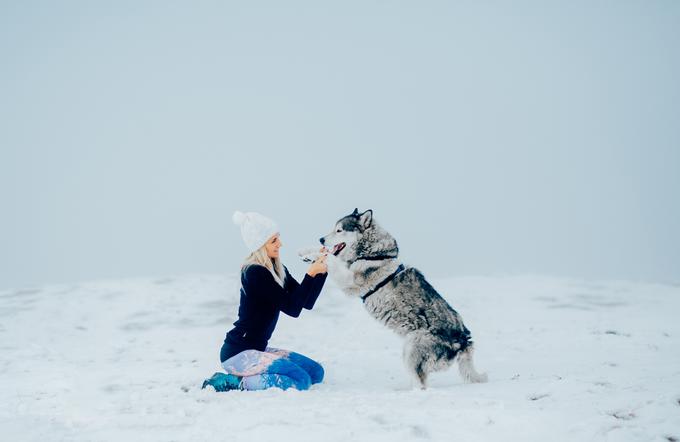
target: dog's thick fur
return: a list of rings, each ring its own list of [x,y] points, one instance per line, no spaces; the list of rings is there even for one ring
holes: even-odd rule
[[[461,317],[437,292],[417,269],[408,266],[399,272],[398,246],[395,239],[374,221],[372,210],[360,214],[356,208],[353,213],[340,219],[331,233],[321,238],[320,242],[331,251],[327,258],[329,276],[350,296],[363,297],[385,281],[384,285],[365,299],[365,307],[372,316],[405,338],[403,356],[407,369],[421,388],[426,389],[428,373],[448,368],[454,361],[458,362],[460,373],[465,382],[486,382],[488,376],[476,372],[473,363],[473,345],[469,331],[464,325]]]

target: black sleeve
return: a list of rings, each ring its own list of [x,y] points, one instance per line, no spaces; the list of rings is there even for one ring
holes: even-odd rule
[[[312,277],[313,285],[309,291],[308,296],[303,307],[308,310],[311,310],[319,296],[324,284],[328,274],[324,273],[322,274],[318,274]],[[289,291],[295,290],[300,285],[292,276],[288,271],[288,269],[284,267],[287,276],[286,281],[286,289]],[[309,277],[306,273],[304,277]]]
[[[244,288],[247,295],[257,298],[259,302],[265,303],[293,317],[298,317],[305,304],[307,299],[314,288],[314,283],[313,278],[307,274],[300,285],[291,276],[291,281],[286,281],[285,288],[280,286],[268,269],[259,265],[251,265],[245,270],[244,281]]]
[[[309,295],[305,303],[304,308],[310,310],[312,309],[315,303],[318,298],[321,291],[328,275],[326,272],[322,274],[317,274],[313,279],[314,286]]]

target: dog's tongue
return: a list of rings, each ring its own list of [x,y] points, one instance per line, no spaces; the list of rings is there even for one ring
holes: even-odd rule
[[[334,255],[336,255],[345,247],[345,243],[340,243],[336,245],[335,245],[332,251],[333,256]]]

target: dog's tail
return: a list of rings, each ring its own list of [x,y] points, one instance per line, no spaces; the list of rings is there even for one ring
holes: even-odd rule
[[[474,347],[471,341],[465,348],[457,353],[456,358],[458,365],[460,375],[466,383],[484,383],[488,381],[488,375],[485,373],[478,373],[475,368],[473,362]]]

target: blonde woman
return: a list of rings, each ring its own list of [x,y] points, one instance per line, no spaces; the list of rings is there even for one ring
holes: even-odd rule
[[[310,265],[301,283],[297,282],[280,261],[279,250],[282,245],[278,228],[273,220],[254,212],[235,212],[233,217],[234,223],[240,226],[243,239],[250,252],[241,269],[241,281],[240,302],[237,321],[227,334],[220,352],[220,360],[226,373],[216,373],[202,384],[204,388],[211,384],[217,391],[238,390],[260,390],[272,387],[284,389],[292,387],[302,391],[323,380],[324,370],[320,364],[307,357],[295,352],[268,347],[268,342],[274,331],[280,312],[298,318],[303,308],[311,311],[321,291],[327,276],[326,257],[323,253],[319,259]]]

